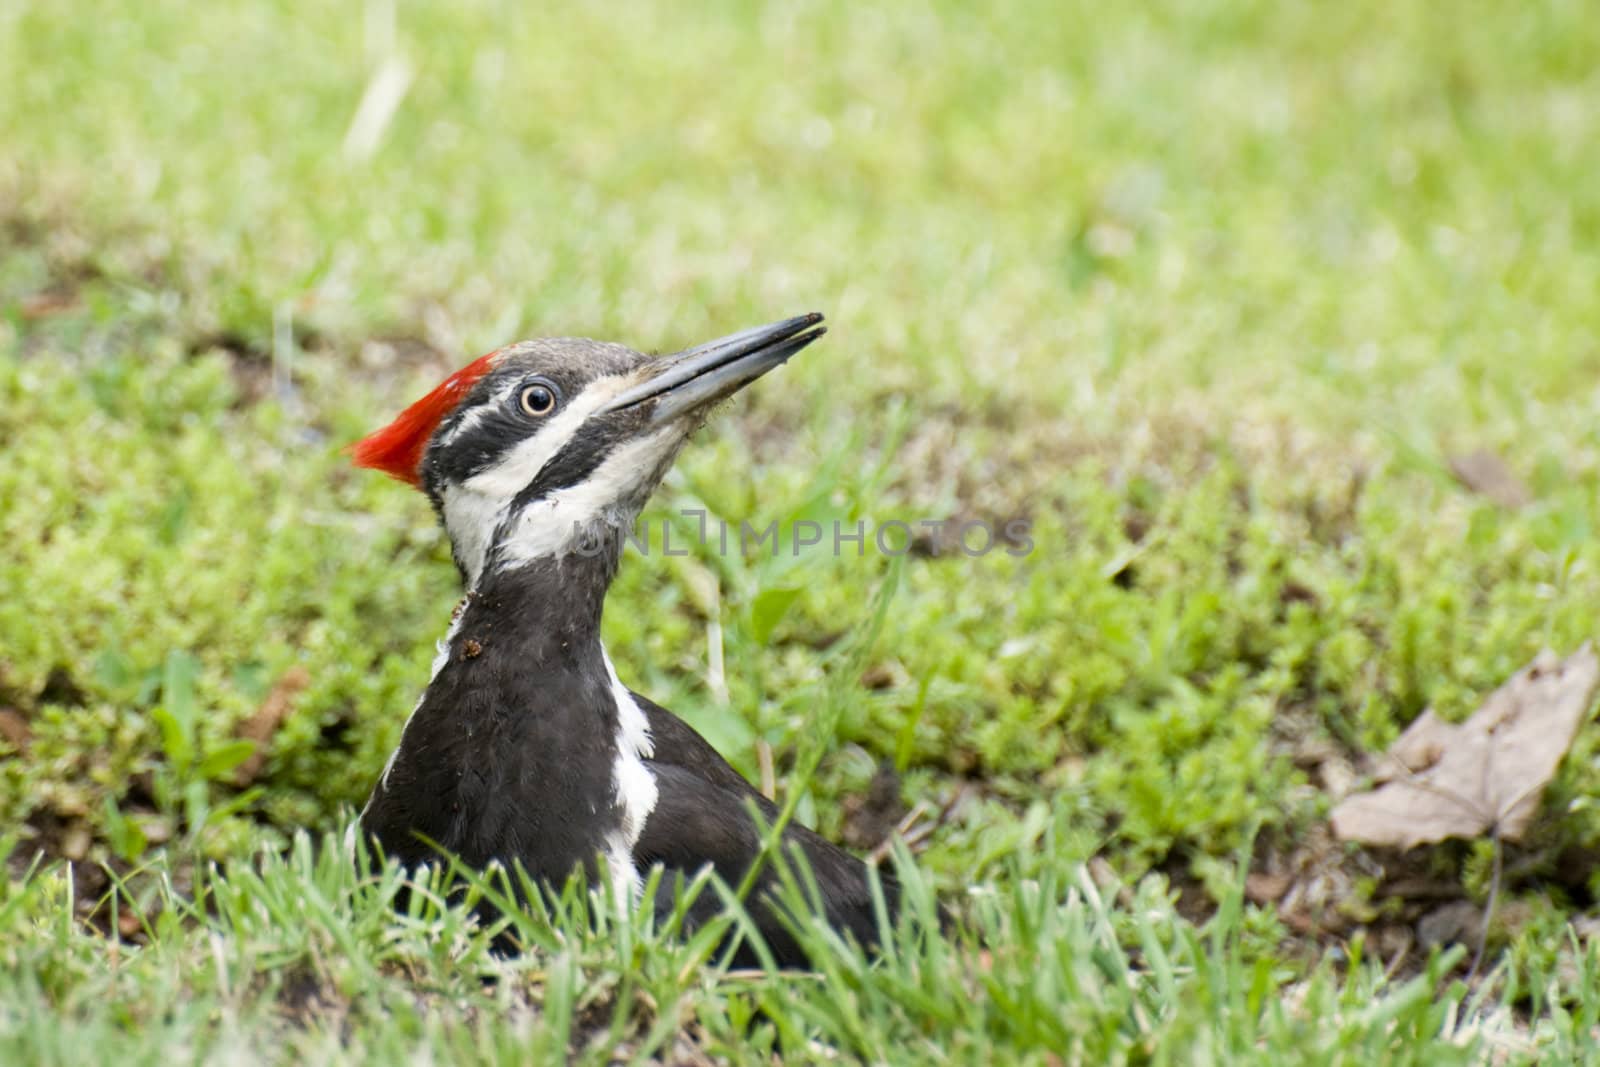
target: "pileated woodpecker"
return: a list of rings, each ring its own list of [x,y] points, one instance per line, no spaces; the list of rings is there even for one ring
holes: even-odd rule
[[[679,450],[713,405],[784,362],[825,333],[817,313],[725,337],[669,357],[651,358],[622,346],[583,339],[532,340],[500,349],[469,364],[352,450],[356,464],[386,472],[425,491],[443,523],[467,591],[433,662],[433,674],[361,816],[362,827],[391,855],[409,863],[436,859],[438,845],[473,866],[519,862],[537,879],[558,886],[577,868],[595,879],[603,855],[619,897],[634,898],[652,866],[664,867],[663,888],[708,866],[737,885],[759,853],[761,837],[747,804],[771,821],[778,812],[690,726],[621,682],[599,637],[604,598],[617,570],[624,537]],[[871,945],[876,929],[865,865],[801,825],[790,824],[783,832],[786,851],[797,846],[811,866],[829,922]],[[769,870],[757,877],[752,917],[781,965],[804,963],[768,895],[775,878]],[[707,892],[689,918],[698,923],[719,906]]]

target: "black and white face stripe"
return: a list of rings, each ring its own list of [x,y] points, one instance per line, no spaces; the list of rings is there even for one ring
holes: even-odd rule
[[[514,513],[561,490],[571,489],[589,479],[613,454],[618,446],[634,437],[619,424],[636,420],[591,418],[574,432],[556,454],[544,463],[535,477],[512,500],[512,509]]]
[[[571,552],[578,542],[592,543],[597,527],[620,529],[630,525],[686,436],[688,426],[649,427],[646,409],[607,410],[609,403],[638,383],[635,371],[649,359],[620,346],[571,340],[535,342],[508,352],[505,361],[477,384],[461,405],[436,431],[421,464],[423,485],[447,527],[457,562],[471,589],[488,569]],[[552,385],[560,400],[546,416],[532,416],[519,404],[522,390],[532,379]]]
[[[551,443],[566,436],[560,429],[550,434],[551,427],[568,428],[580,424],[599,408],[600,394],[606,392],[607,379],[618,379],[617,388],[624,388],[627,377],[646,358],[621,346],[582,341],[539,341],[508,349],[503,362],[473,386],[458,408],[439,425],[425,453],[421,473],[424,488],[431,492],[436,485],[465,482],[502,462],[511,450],[525,446],[535,435]],[[531,417],[518,402],[523,388],[532,381],[549,382],[559,394],[558,406],[548,416]]]
[[[620,550],[620,534],[630,528],[652,489],[662,478],[687,433],[680,427],[668,427],[610,444],[602,459],[579,480],[553,479],[537,493],[518,498],[508,510],[488,552],[490,568],[520,565],[542,557],[559,557],[580,550],[591,552],[604,544]]]
[[[704,410],[782,363],[822,335],[821,315],[809,314],[736,334],[657,361],[619,345],[576,339],[531,341],[497,352],[460,405],[435,429],[416,474],[447,527],[457,563],[471,589],[488,570],[545,557],[563,558],[579,546],[614,546],[606,551],[620,551],[621,533],[626,531]],[[539,403],[524,403],[522,398],[536,395]]]

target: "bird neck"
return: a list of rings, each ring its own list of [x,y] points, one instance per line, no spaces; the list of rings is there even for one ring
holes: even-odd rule
[[[553,667],[582,658],[588,666],[589,654],[599,651],[604,600],[617,569],[616,553],[607,551],[595,555],[571,554],[539,558],[513,566],[485,570],[468,596],[455,629],[458,643],[470,639],[516,645],[529,662]]]
[[[379,836],[390,854],[410,863],[433,858],[436,845],[474,865],[517,858],[536,874],[558,882],[578,864],[592,864],[599,848],[611,850],[619,877],[632,875],[626,856],[644,816],[628,816],[634,810],[649,812],[651,781],[637,786],[639,757],[649,742],[640,712],[619,682],[600,642],[601,611],[615,560],[567,556],[488,572],[461,605],[435,660],[432,679],[402,733],[401,740],[363,814],[363,824]],[[540,833],[528,835],[530,820]]]

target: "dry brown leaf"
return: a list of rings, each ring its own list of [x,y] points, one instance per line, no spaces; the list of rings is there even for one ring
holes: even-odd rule
[[[1374,790],[1350,796],[1334,808],[1330,822],[1338,839],[1404,849],[1453,837],[1473,838],[1493,829],[1501,839],[1520,841],[1536,812],[1543,793],[1589,709],[1600,675],[1600,662],[1588,643],[1564,661],[1547,650],[1492,694],[1471,718],[1459,725],[1448,724],[1426,711],[1386,753],[1384,783]]]
[[[9,743],[16,753],[25,754],[30,746],[32,737],[30,725],[20,712],[10,707],[0,707],[0,738]]]
[[[268,746],[274,734],[292,709],[294,700],[310,683],[311,679],[305,667],[296,664],[279,678],[257,711],[239,725],[236,736],[255,742],[255,749],[239,764],[234,773],[234,784],[242,788],[253,783],[265,766]]]
[[[1525,484],[1503,459],[1493,453],[1483,450],[1477,450],[1466,454],[1451,456],[1449,462],[1451,473],[1465,488],[1489,499],[1509,510],[1516,510],[1532,502],[1532,494]]]
[[[1293,884],[1293,877],[1286,873],[1251,872],[1246,878],[1245,889],[1245,896],[1254,903],[1262,905],[1274,903],[1282,898]]]

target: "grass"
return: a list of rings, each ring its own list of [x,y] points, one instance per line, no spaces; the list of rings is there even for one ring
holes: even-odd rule
[[[498,958],[462,906],[417,892],[395,918],[404,877],[395,869],[360,879],[332,837],[318,851],[302,836],[290,850],[226,872],[208,868],[183,895],[164,885],[143,906],[149,946],[125,955],[63,918],[61,879],[39,877],[7,894],[5,920],[35,929],[23,946],[8,943],[4,1048],[18,1062],[64,1062],[90,1048],[115,1048],[132,1062],[160,1062],[179,1048],[197,1060],[252,1057],[270,1046],[279,1058],[405,1060],[428,1056],[494,1062],[680,1059],[760,1064],[781,1048],[789,1059],[937,1062],[1278,1062],[1287,1048],[1302,1062],[1468,1062],[1478,1041],[1470,1029],[1441,1044],[1467,1002],[1459,983],[1436,996],[1455,955],[1439,958],[1410,980],[1391,980],[1371,960],[1351,959],[1340,975],[1324,965],[1296,983],[1285,1000],[1286,971],[1245,947],[1254,938],[1236,892],[1203,932],[1183,921],[1153,885],[1119,909],[1085,876],[1018,877],[976,899],[973,910],[998,943],[981,964],[970,937],[950,942],[903,933],[892,956],[873,965],[838,944],[824,926],[801,928],[825,966],[820,974],[775,976],[710,969],[707,938],[684,943],[639,914],[622,922],[570,890],[546,912],[519,915],[512,926],[537,952]],[[1547,1053],[1568,1056],[1585,1047],[1594,1007],[1581,1018],[1564,1017],[1548,1036]],[[933,908],[929,887],[912,878],[912,894],[920,908]]]
[[[1548,792],[1537,833],[1513,853],[1487,972],[1466,983],[1461,952],[1391,945],[1428,908],[1381,892],[1395,859],[1318,845],[1349,882],[1310,931],[1245,892],[1245,877],[1313,847],[1335,788],[1427,705],[1457,719],[1543,646],[1565,651],[1593,636],[1599,580],[1594,300],[1600,286],[1596,24],[1582,5],[1164,3],[1140,11],[1010,0],[998,7],[754,6],[410,5],[44,5],[0,7],[0,441],[1,824],[16,830],[1,926],[9,1059],[111,1056],[292,1059],[577,1055],[755,1059],[769,1040],[792,1057],[976,1061],[992,1046],[1023,1060],[1364,1060],[1581,1058],[1600,1000],[1590,985],[1598,747],[1587,729]],[[841,948],[823,979],[725,976],[642,924],[624,933],[558,914],[538,953],[502,962],[450,907],[389,921],[396,872],[363,883],[300,835],[339,832],[392,748],[456,594],[447,552],[420,498],[348,467],[337,451],[468,357],[522,336],[581,333],[663,351],[814,306],[830,315],[831,336],[720,417],[685,454],[649,516],[688,535],[693,508],[732,524],[1027,520],[1032,552],[770,556],[633,554],[609,605],[606,639],[624,679],[683,713],[754,779],[770,753],[779,796],[825,833],[869,838],[861,800],[886,765],[905,804],[939,815],[915,859],[928,890],[959,901],[989,949],[915,941],[873,970]],[[1473,903],[1485,901],[1493,849],[1479,841],[1407,861]],[[1497,456],[1528,500],[1510,507],[1451,475],[1473,451]],[[121,884],[154,919],[109,941],[82,917]]]

